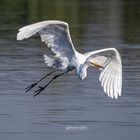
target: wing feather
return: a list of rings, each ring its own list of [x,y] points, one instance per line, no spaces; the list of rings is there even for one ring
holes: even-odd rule
[[[114,98],[114,96],[117,100],[118,96],[121,96],[122,84],[122,67],[121,58],[117,50],[113,48],[106,48],[108,49],[104,49],[90,52],[86,53],[85,54],[86,57],[88,62],[95,62],[103,67],[103,70],[102,68],[99,78],[100,83],[101,81],[101,86],[102,86],[104,91],[109,97]]]
[[[37,33],[39,33],[41,37],[41,40],[46,43],[48,47],[50,47],[52,51],[56,54],[57,57],[62,56],[69,58],[71,58],[74,53],[75,49],[71,40],[69,29],[69,27],[67,23],[65,22],[54,20],[46,21],[44,21],[29,25],[24,27],[20,29],[19,28],[19,33],[17,35],[17,40],[22,40],[26,38],[28,38]]]

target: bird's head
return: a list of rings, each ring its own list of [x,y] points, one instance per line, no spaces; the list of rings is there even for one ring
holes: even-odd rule
[[[84,79],[86,78],[87,74],[87,70],[88,66],[85,64],[81,64],[78,71],[77,72],[79,79],[83,80]]]

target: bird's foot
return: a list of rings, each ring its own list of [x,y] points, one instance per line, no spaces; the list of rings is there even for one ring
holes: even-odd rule
[[[34,83],[29,86],[24,89],[26,89],[26,93],[38,84],[36,83],[38,82]]]
[[[45,89],[45,85],[44,87],[40,86],[37,86],[40,88],[34,92],[34,94],[35,92],[34,97],[36,96]]]

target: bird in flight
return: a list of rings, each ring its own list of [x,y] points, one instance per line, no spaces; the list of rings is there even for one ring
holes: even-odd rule
[[[27,92],[37,85],[40,82],[48,76],[49,76],[57,71],[62,71],[62,73],[56,75],[44,86],[38,86],[38,90],[36,90],[34,96],[38,95],[41,91],[42,91],[51,83],[56,79],[61,76],[65,74],[75,70],[78,77],[78,78],[82,80],[86,78],[87,74],[87,68],[91,66],[92,67],[98,68],[100,71],[99,81],[100,81],[104,91],[109,97],[118,99],[118,96],[121,96],[122,84],[122,66],[121,57],[118,51],[114,48],[109,48],[87,52],[83,54],[80,53],[75,49],[70,36],[69,27],[67,23],[62,21],[54,20],[46,20],[48,21],[44,21],[25,26],[20,29],[17,35],[17,40],[22,40],[28,38],[37,33],[41,36],[41,40],[49,47],[54,54],[55,55],[44,55],[44,60],[48,67],[52,67],[53,69],[54,70],[47,74],[42,78],[28,87],[26,88]]]

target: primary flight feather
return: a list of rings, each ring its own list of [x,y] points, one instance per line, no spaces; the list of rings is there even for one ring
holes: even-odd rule
[[[43,90],[54,80],[58,77],[72,70],[76,70],[78,78],[83,80],[87,75],[87,69],[89,66],[98,67],[101,72],[99,77],[99,81],[100,81],[104,91],[109,97],[114,98],[115,96],[116,100],[120,95],[121,97],[122,83],[122,68],[121,57],[118,51],[114,48],[108,48],[89,52],[82,54],[76,51],[74,47],[70,36],[69,27],[67,23],[65,22],[54,20],[50,20],[46,21],[40,22],[26,26],[20,29],[17,35],[17,40],[22,40],[26,38],[28,38],[37,33],[39,33],[41,37],[41,40],[46,43],[48,47],[54,52],[55,56],[50,56],[44,55],[44,58],[45,62],[48,66],[49,67],[53,67],[54,71],[48,74],[40,80],[28,87],[27,90],[28,91],[49,75],[60,69],[64,71],[64,72],[58,75],[54,76],[52,80],[43,87],[39,86],[39,88],[36,92],[35,96],[37,95]]]

